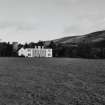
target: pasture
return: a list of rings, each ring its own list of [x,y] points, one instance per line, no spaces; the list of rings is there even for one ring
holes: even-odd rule
[[[94,60],[82,59],[62,58],[0,58],[0,105],[105,105],[105,60]]]

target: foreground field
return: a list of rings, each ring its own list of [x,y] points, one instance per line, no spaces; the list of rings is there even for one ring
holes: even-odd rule
[[[81,59],[61,58],[0,58],[0,105],[105,105],[105,60],[89,60]]]

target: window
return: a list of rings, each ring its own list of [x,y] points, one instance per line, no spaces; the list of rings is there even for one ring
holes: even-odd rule
[[[51,52],[51,49],[48,49],[48,52]]]
[[[28,57],[32,56],[30,55],[32,54],[28,53]]]
[[[32,49],[28,49],[28,52],[32,51],[30,50]]]
[[[50,52],[49,54],[48,52],[48,56],[51,56]]]

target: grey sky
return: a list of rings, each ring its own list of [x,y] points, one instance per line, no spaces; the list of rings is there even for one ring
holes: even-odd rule
[[[75,35],[85,34],[91,32],[104,29],[105,27],[105,0],[0,0],[0,38],[7,41],[21,41],[19,42],[26,41],[30,41],[47,40],[54,39],[66,36]]]

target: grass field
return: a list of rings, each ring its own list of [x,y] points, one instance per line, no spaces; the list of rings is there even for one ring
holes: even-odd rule
[[[105,105],[105,60],[92,60],[82,59],[62,58],[0,58],[0,105]]]

